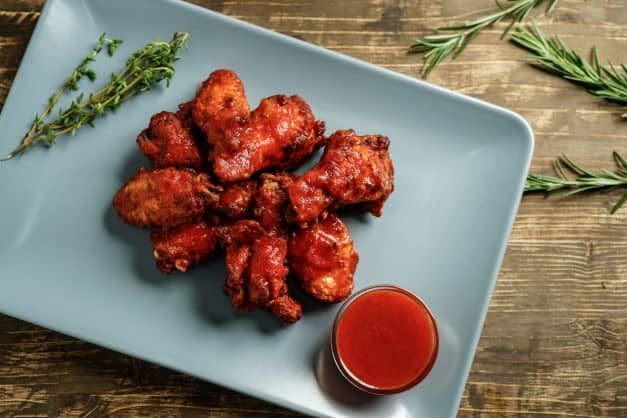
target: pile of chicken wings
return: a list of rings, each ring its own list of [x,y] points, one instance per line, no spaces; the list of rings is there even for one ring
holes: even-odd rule
[[[347,228],[335,211],[351,204],[380,217],[383,204],[394,189],[394,170],[388,151],[389,139],[380,135],[358,135],[352,130],[340,130],[326,138],[324,122],[316,120],[308,104],[299,96],[276,95],[263,99],[255,110],[250,110],[242,82],[233,70],[217,70],[203,83],[193,101],[181,105],[176,113],[164,111],[152,116],[149,125],[137,138],[139,148],[152,164],[152,169],[142,168],[114,195],[113,204],[119,216],[130,225],[151,229],[150,237],[157,268],[163,272],[184,271],[226,251],[227,278],[223,289],[237,311],[264,309],[273,313],[286,325],[296,322],[302,315],[301,305],[290,295],[286,281],[289,274],[295,278],[312,297],[325,302],[337,302],[346,299],[353,289],[353,277],[359,258]],[[324,145],[324,152],[319,162],[302,176],[289,173]]]

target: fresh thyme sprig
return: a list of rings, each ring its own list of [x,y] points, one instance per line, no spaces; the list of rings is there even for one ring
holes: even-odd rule
[[[500,11],[479,18],[467,23],[439,28],[442,31],[447,31],[451,33],[425,35],[422,39],[416,39],[409,49],[409,53],[424,53],[424,66],[421,74],[425,79],[433,69],[448,56],[453,54],[452,58],[455,59],[476,36],[484,29],[506,18],[512,18],[510,23],[501,36],[502,40],[515,24],[524,20],[532,10],[542,4],[546,0],[506,0],[514,4],[506,8],[495,0]],[[546,14],[551,13],[559,0],[547,0],[548,4]]]
[[[112,56],[122,40],[108,38],[104,33],[100,36],[97,44],[74,70],[68,78],[58,90],[48,99],[47,104],[43,111],[35,116],[35,118],[29,130],[25,136],[25,138],[34,133],[42,124],[44,120],[53,110],[56,106],[61,96],[68,91],[76,91],[81,80],[86,77],[92,82],[96,80],[97,76],[95,72],[89,67],[91,63],[95,61],[97,56],[104,47],[107,46],[109,55]]]
[[[605,169],[595,173],[583,168],[564,155],[563,155],[554,162],[553,167],[558,177],[547,176],[538,174],[529,174],[526,181],[525,188],[525,192],[542,192],[549,193],[561,190],[569,190],[564,194],[568,196],[587,191],[603,189],[612,189],[618,187],[627,187],[627,161],[617,151],[613,151],[613,158],[616,164],[617,168],[613,171]],[[612,215],[614,213],[627,202],[627,193],[625,193],[614,206],[611,211]],[[571,172],[577,176],[571,179],[567,176],[566,171]]]
[[[623,63],[620,69],[608,62],[608,66],[601,66],[596,46],[592,48],[592,58],[589,62],[576,52],[571,49],[557,36],[551,38],[544,34],[537,26],[519,28],[512,33],[511,40],[516,44],[533,52],[533,61],[542,68],[557,74],[566,79],[586,87],[591,95],[617,103],[627,104],[627,66]],[[627,119],[627,112],[621,116]]]
[[[128,60],[124,68],[116,74],[111,75],[109,83],[103,88],[91,94],[86,100],[82,93],[74,100],[68,108],[60,110],[58,117],[51,121],[44,121],[44,117],[50,112],[48,108],[36,118],[32,128],[26,135],[19,146],[2,160],[11,159],[38,144],[52,146],[58,137],[68,134],[74,135],[81,127],[87,124],[93,127],[93,121],[108,112],[113,111],[130,98],[149,89],[156,84],[164,80],[168,86],[175,72],[174,64],[178,59],[177,52],[185,46],[188,37],[188,33],[175,33],[170,42],[155,40],[134,53]],[[87,64],[78,67],[78,75],[70,79],[63,91],[74,88],[82,76],[93,77],[92,71],[86,67],[92,58],[91,54],[86,58]],[[114,52],[121,41],[112,41],[107,43],[110,55]],[[56,104],[55,93],[49,102],[48,106]]]

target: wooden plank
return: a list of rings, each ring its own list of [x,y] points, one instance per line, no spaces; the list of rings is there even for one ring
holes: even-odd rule
[[[621,194],[617,192],[558,199],[532,195],[523,199],[460,409],[459,417],[525,417],[530,416],[627,417],[627,239],[624,233],[627,209],[611,216],[608,211]],[[0,416],[130,416],[231,417],[296,416],[291,412],[172,371],[127,357],[5,316],[0,316]],[[537,70],[523,61],[527,53],[497,38],[505,24],[487,30],[455,61],[446,61],[432,74],[430,81],[513,109],[529,120],[537,136],[532,170],[549,172],[552,160],[563,151],[582,164],[595,169],[611,166],[610,153],[615,148],[627,154],[627,122],[620,122],[618,106],[602,102],[567,82]],[[410,75],[419,75],[422,57],[406,55],[406,48],[413,38],[448,23],[466,20],[495,9],[490,0],[352,0],[340,2],[328,0],[193,0],[200,5]],[[627,5],[624,0],[561,0],[553,15],[536,17],[546,32],[558,34],[583,54],[595,43],[603,57],[627,63]],[[4,101],[44,0],[0,0],[0,105]]]

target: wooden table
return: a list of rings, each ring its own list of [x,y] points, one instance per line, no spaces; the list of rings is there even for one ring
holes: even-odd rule
[[[526,196],[522,203],[461,405],[459,417],[596,416],[627,417],[627,263],[627,208],[611,216],[608,209],[621,196],[618,191],[607,194],[582,195],[577,198],[544,200],[543,196]],[[238,417],[293,416],[293,412],[12,318],[0,315],[0,416],[28,417],[51,416],[123,416]],[[563,152],[590,168],[611,167],[611,150],[627,151],[627,122],[619,121],[619,107],[600,101],[564,81],[530,67],[523,59],[526,53],[497,38],[505,24],[487,30],[455,62],[446,61],[429,77],[431,82],[513,109],[531,122],[537,138],[532,170],[549,173],[552,160]],[[477,12],[495,9],[491,0],[252,0],[246,1],[194,0],[211,9],[413,76],[420,74],[421,57],[406,55],[406,47],[416,35],[429,32],[432,28],[467,19]],[[603,56],[618,62],[627,62],[627,3],[623,0],[562,0],[552,16],[538,18],[546,32],[558,34],[584,54],[595,43]],[[0,105],[5,99],[44,0],[0,0]]]

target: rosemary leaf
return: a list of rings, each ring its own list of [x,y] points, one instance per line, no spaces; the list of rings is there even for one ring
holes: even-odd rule
[[[598,190],[609,190],[618,187],[627,187],[627,162],[617,151],[613,151],[613,158],[616,164],[617,168],[613,171],[605,169],[595,173],[585,169],[564,155],[558,158],[553,164],[557,177],[548,176],[539,174],[528,174],[525,187],[525,192],[543,192],[548,194],[557,191],[564,191],[565,197],[584,192]],[[614,213],[627,202],[627,193],[621,197],[612,209],[610,213]],[[568,171],[576,176],[573,178],[569,178],[566,173]]]
[[[533,62],[538,66],[586,88],[590,94],[605,100],[621,104],[627,104],[627,68],[624,64],[619,67],[613,65],[609,61],[607,66],[602,66],[599,59],[597,49],[593,48],[591,53],[592,57],[589,62],[576,52],[568,47],[559,37],[550,37],[543,33],[536,25],[519,28],[511,35],[512,42],[532,52]],[[621,116],[627,119],[627,112]]]
[[[512,20],[501,36],[502,40],[516,24],[525,20],[531,11],[547,1],[547,0],[507,0],[512,5],[507,7],[496,1],[499,11],[478,18],[468,23],[447,26],[439,29],[441,31],[448,31],[454,33],[425,35],[422,39],[416,39],[409,49],[409,53],[424,53],[424,65],[422,75],[425,79],[435,67],[452,53],[452,59],[456,58],[475,37],[484,29],[507,18]],[[548,0],[546,14],[550,13],[555,7],[559,0]]]
[[[610,213],[613,214],[621,208],[627,201],[627,194],[624,194],[619,200],[612,208]]]

